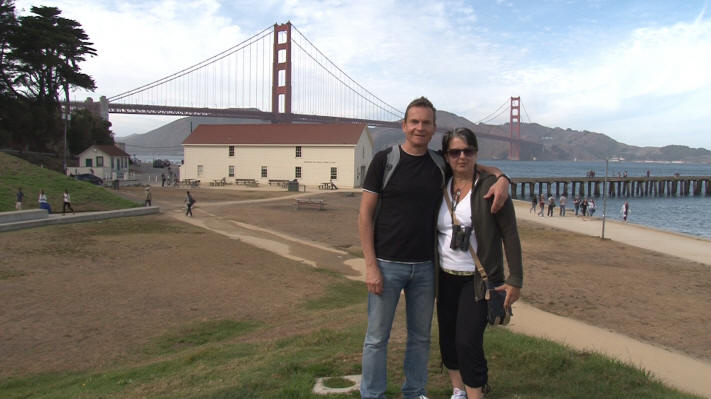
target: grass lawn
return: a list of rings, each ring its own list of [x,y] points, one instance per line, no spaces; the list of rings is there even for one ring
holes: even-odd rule
[[[57,212],[62,209],[63,193],[66,188],[71,196],[72,207],[78,212],[120,209],[138,206],[138,204],[116,196],[108,189],[85,182],[79,181],[46,168],[41,168],[19,158],[0,152],[0,212],[15,210],[16,193],[19,186],[25,195],[23,206],[24,210],[35,209],[39,208],[37,200],[40,190],[44,190],[53,212]]]
[[[227,277],[235,284],[224,311],[208,321],[185,317],[166,328],[157,327],[126,351],[128,356],[110,356],[102,366],[78,369],[60,367],[52,372],[14,374],[0,378],[1,398],[321,398],[311,392],[316,378],[359,374],[361,349],[365,327],[366,294],[362,283],[349,281],[337,273],[314,268],[181,223],[156,216],[71,225],[71,229],[55,226],[34,230],[43,250],[35,254],[20,232],[4,233],[5,242],[0,248],[10,254],[25,251],[21,256],[29,265],[44,253],[63,253],[64,262],[60,269],[23,266],[0,280],[0,290],[20,288],[36,280],[38,284],[25,289],[39,290],[43,281],[52,282],[52,274],[90,273],[86,288],[95,280],[106,285],[105,293],[122,288],[112,285],[132,272],[118,269],[119,262],[102,267],[100,254],[106,244],[120,248],[122,255],[112,262],[126,258],[138,272],[125,286],[159,280],[156,286],[166,289],[160,298],[156,288],[151,289],[155,304],[142,308],[148,311],[160,306],[164,312],[172,311],[165,298],[184,303],[192,299],[190,294],[181,295],[190,285],[174,288],[163,281],[176,274],[193,285],[210,284],[198,291],[203,298],[220,295],[219,288]],[[560,345],[494,328],[486,332],[486,350],[490,370],[491,398],[693,398],[658,384],[644,372],[594,354],[572,351]],[[404,303],[400,304],[390,344],[388,397],[399,397],[404,349]],[[434,327],[428,388],[431,399],[450,397],[447,375],[440,368],[436,331]],[[57,252],[66,244],[59,239],[94,235],[91,247],[79,252]],[[87,305],[106,298],[77,287],[77,293],[63,293]],[[108,321],[107,329],[120,331],[131,312],[121,312]],[[170,252],[189,265],[160,261]],[[82,340],[75,340],[67,352],[82,351]],[[358,398],[358,393],[328,396],[334,398]],[[247,307],[270,305],[252,313]],[[107,304],[106,313],[120,306]],[[28,292],[25,306],[33,298]],[[220,305],[207,302],[208,309]],[[288,270],[288,278],[278,280]],[[0,323],[10,323],[0,315]],[[119,295],[117,301],[130,300]],[[197,259],[212,259],[201,264]],[[175,254],[183,247],[187,252]]]

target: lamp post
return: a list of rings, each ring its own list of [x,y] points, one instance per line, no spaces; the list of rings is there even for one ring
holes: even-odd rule
[[[62,113],[62,118],[64,121],[64,140],[63,163],[63,171],[66,175],[67,167],[67,136],[68,124],[71,117],[68,107],[70,106],[67,102],[67,107]]]
[[[605,237],[605,231],[606,211],[607,189],[608,166],[609,160],[607,157],[605,161],[606,162],[605,171],[605,175],[603,187],[603,209],[602,228],[602,232],[601,237],[604,241]]]

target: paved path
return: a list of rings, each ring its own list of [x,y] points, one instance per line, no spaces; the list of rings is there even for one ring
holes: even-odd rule
[[[618,333],[593,326],[585,323],[546,312],[520,301],[514,305],[516,315],[508,327],[511,331],[552,340],[579,350],[594,351],[649,371],[663,382],[680,390],[711,398],[711,363],[693,358],[687,355],[639,341]],[[193,218],[188,218],[177,208],[167,213],[175,218],[245,242],[293,260],[300,261],[315,267],[319,264],[345,264],[353,270],[347,277],[364,281],[364,263],[362,258],[356,258],[343,251],[331,248],[322,244],[255,226],[224,219],[219,215],[209,212],[212,204],[203,202]],[[710,264],[701,254],[706,253],[708,258],[711,241],[648,229],[643,227],[618,223],[609,223],[606,237],[629,244],[652,250],[663,248],[664,252],[683,258]],[[534,215],[526,216],[528,209],[527,204],[521,203],[516,206],[519,218],[598,237],[601,222],[587,221],[573,217],[542,218]],[[262,201],[277,201],[286,199],[281,197]],[[674,245],[662,245],[670,242]]]

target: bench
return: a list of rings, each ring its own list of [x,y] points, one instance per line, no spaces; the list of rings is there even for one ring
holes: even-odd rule
[[[226,185],[226,179],[224,178],[220,179],[216,179],[211,182],[210,181],[210,186],[222,186]]]
[[[235,179],[235,184],[238,185],[242,185],[255,187],[258,186],[258,182],[254,179],[238,178]]]
[[[317,208],[320,210],[324,210],[326,205],[326,201],[322,199],[295,199],[296,207],[297,210],[303,207],[306,207]]]
[[[184,179],[182,184],[183,184],[190,187],[199,187],[200,183],[200,180],[186,179]]]
[[[275,185],[277,185],[281,187],[286,187],[286,186],[289,181],[290,180],[284,179],[269,179],[268,181],[270,186]]]

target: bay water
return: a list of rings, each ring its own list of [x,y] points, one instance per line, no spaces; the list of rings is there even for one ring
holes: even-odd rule
[[[607,220],[622,220],[620,211],[625,199],[630,203],[630,222],[656,228],[700,237],[711,238],[711,196],[702,195],[651,197],[607,197]],[[596,177],[605,177],[605,161],[591,162],[549,161],[513,161],[481,160],[481,164],[497,166],[511,177],[585,177],[590,170],[594,171]],[[626,173],[630,177],[646,176],[648,170],[651,176],[673,176],[676,172],[681,176],[711,176],[711,164],[620,162],[608,162],[608,177]],[[594,217],[601,218],[603,214],[603,197],[594,197],[597,209]],[[568,195],[568,208],[572,208],[572,196]],[[527,192],[527,197],[518,199],[530,201],[530,193]],[[555,186],[551,187],[555,195]],[[708,252],[711,256],[711,245]]]

